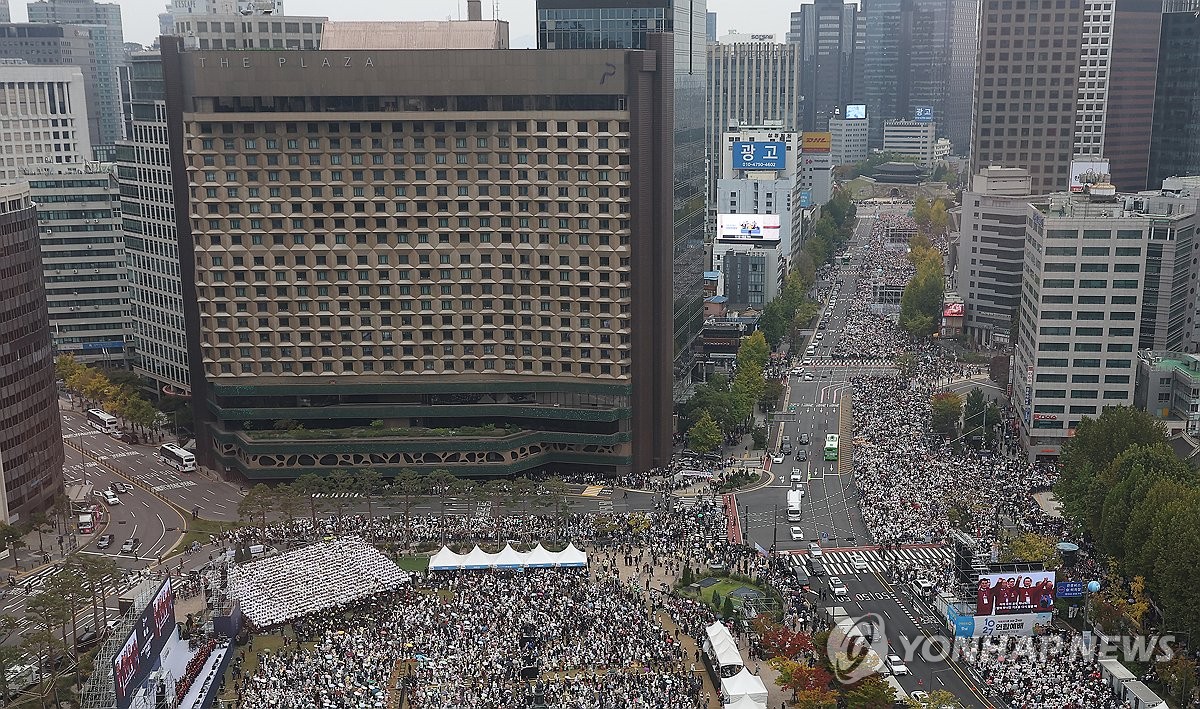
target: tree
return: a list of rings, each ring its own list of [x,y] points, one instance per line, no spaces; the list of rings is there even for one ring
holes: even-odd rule
[[[348,500],[341,493],[355,493],[354,480],[348,470],[343,468],[337,468],[332,470],[326,478],[329,493],[333,495],[331,501],[337,512],[336,526],[340,530],[343,523],[344,510]]]
[[[943,392],[934,395],[931,399],[931,426],[935,432],[952,439],[957,437],[959,421],[961,416],[963,401],[961,396],[953,392]]]
[[[768,657],[780,657],[786,659],[794,659],[803,653],[811,651],[813,647],[810,637],[805,633],[795,631],[785,625],[773,622],[763,615],[755,616],[753,625],[760,639],[760,644]]]
[[[964,435],[970,440],[978,438],[981,442],[985,441],[988,430],[987,417],[987,407],[988,403],[982,389],[974,386],[968,393],[964,401],[963,420]]]
[[[27,521],[29,527],[38,534],[39,548],[39,552],[45,554],[43,534],[47,531],[53,531],[50,522],[45,513],[39,511],[32,513]]]
[[[770,379],[765,382],[763,393],[758,402],[760,407],[764,412],[774,410],[783,396],[785,391],[785,387],[782,381],[778,379]]]
[[[963,705],[952,693],[944,689],[934,689],[928,693],[926,699],[920,702],[913,700],[909,700],[909,706],[915,709],[925,709],[933,707],[940,709],[962,709]]]
[[[379,494],[383,487],[383,477],[378,471],[371,468],[359,468],[354,475],[352,486],[357,493],[366,499],[368,507],[368,518],[373,518],[373,499]]]
[[[762,332],[757,331],[742,339],[736,358],[736,362],[739,369],[748,366],[754,367],[760,371],[765,367],[770,355],[770,348]]]
[[[442,529],[445,529],[446,506],[449,497],[454,493],[458,479],[446,469],[439,468],[431,472],[427,479],[428,490],[439,498],[441,509]],[[446,542],[443,537],[442,542]]]
[[[1163,423],[1151,415],[1134,407],[1105,407],[1099,418],[1084,418],[1077,425],[1074,436],[1066,440],[1060,458],[1060,475],[1054,490],[1057,498],[1062,502],[1064,514],[1077,521],[1097,520],[1103,503],[1103,492],[1095,485],[1099,476],[1121,453],[1134,444],[1151,445],[1168,442]]]
[[[817,689],[801,690],[795,693],[793,705],[796,709],[835,709],[838,705],[838,694],[833,690],[826,688]]]
[[[275,497],[272,489],[262,482],[253,486],[239,502],[237,506],[238,517],[252,522],[260,521],[259,535],[260,539],[265,542],[266,537],[267,517],[275,508]]]
[[[912,215],[918,225],[923,227],[928,228],[931,219],[932,209],[930,202],[925,197],[918,197],[914,204]]]
[[[312,525],[316,527],[318,510],[325,510],[324,501],[322,496],[319,503],[318,498],[329,489],[325,478],[312,473],[307,473],[300,476],[293,482],[292,487],[300,497],[308,502],[310,507]]]
[[[1185,655],[1176,654],[1170,661],[1157,663],[1157,673],[1159,677],[1180,704],[1186,704],[1191,691],[1196,687],[1197,675],[1197,662]]]
[[[721,615],[723,619],[728,620],[733,619],[736,614],[736,609],[734,605],[732,596],[725,596],[721,609]]]
[[[14,569],[19,569],[17,551],[26,545],[23,540],[24,532],[20,527],[8,523],[0,522],[0,543],[7,547],[11,550]]]
[[[404,545],[407,550],[410,542],[411,520],[411,510],[415,502],[417,495],[429,489],[433,480],[423,478],[411,469],[405,468],[398,472],[389,483],[389,492],[401,501],[401,512],[404,528]],[[438,481],[443,480],[439,475]]]
[[[1022,532],[1006,541],[1000,557],[1001,562],[1023,561],[1028,562],[1044,562],[1049,569],[1057,568],[1061,563],[1061,558],[1056,546],[1058,541],[1053,537],[1045,536],[1030,532]]]
[[[814,692],[819,694],[823,689],[827,691],[832,680],[832,675],[826,670],[820,667],[811,666],[806,663],[785,657],[778,656],[769,659],[767,664],[779,673],[778,684],[782,689],[791,690],[795,700],[801,693],[808,693],[811,701]]]
[[[722,433],[708,411],[704,411],[700,419],[688,431],[687,435],[689,447],[693,450],[703,453],[707,453],[716,449],[720,446],[723,440]]]
[[[890,709],[894,705],[896,698],[894,689],[888,685],[877,675],[870,675],[857,683],[845,693],[846,705],[848,709]]]
[[[1098,509],[1092,506],[1085,523],[1095,536],[1098,547],[1109,555],[1120,558],[1126,550],[1127,526],[1134,512],[1159,479],[1166,478],[1195,485],[1196,473],[1190,464],[1180,460],[1167,443],[1159,443],[1152,446],[1132,445],[1118,456],[1096,479],[1089,501],[1102,500]]]
[[[104,615],[100,610],[105,607],[105,598],[107,594],[107,590],[104,585],[105,580],[119,576],[119,569],[115,560],[110,557],[100,556],[85,556],[76,552],[70,555],[66,562],[67,568],[76,572],[81,580],[81,586],[86,589],[91,598],[93,626],[98,633],[103,626]]]
[[[918,248],[911,251],[910,256],[918,270],[905,287],[901,297],[900,326],[914,337],[925,337],[934,333],[939,325],[944,292],[944,269],[940,252],[933,249]]]

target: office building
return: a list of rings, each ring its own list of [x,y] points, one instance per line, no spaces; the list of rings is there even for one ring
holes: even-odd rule
[[[969,189],[963,193],[957,255],[957,291],[965,302],[965,330],[972,341],[986,348],[1000,347],[1008,344],[1019,309],[1022,288],[1027,205],[1032,199],[1029,173],[1026,169],[990,166],[971,177]]]
[[[833,166],[831,150],[832,138],[830,132],[804,132],[802,136],[802,149],[793,190],[793,204],[802,209],[822,205],[831,198],[833,186],[832,170]],[[793,246],[797,243],[793,238]]]
[[[196,14],[185,14],[174,17],[174,34],[184,38],[188,47],[202,49],[316,49],[322,47],[322,32],[329,18],[322,16],[300,16]]]
[[[175,37],[162,50],[179,248],[188,340],[199,459],[203,465],[256,480],[370,465],[385,474],[446,467],[477,476],[583,469],[609,473],[665,466],[671,458],[673,345],[671,264],[673,259],[671,106],[672,36],[659,33],[646,38],[647,52],[633,50],[527,51],[381,51],[345,53],[296,50],[237,52],[182,51]],[[303,95],[277,98],[273,112],[257,110],[263,86],[302,87]],[[274,431],[275,420],[302,422],[303,436]]]
[[[725,298],[725,309],[737,311],[752,309],[761,313],[767,304],[779,294],[782,277],[786,272],[786,259],[781,256],[780,244],[777,240],[772,246],[724,245],[717,243],[714,249],[714,265],[719,273],[719,291]]]
[[[0,22],[6,23],[11,22],[10,0],[0,0]]]
[[[134,364],[134,372],[155,383],[155,390],[185,394],[191,391],[176,213],[161,58],[158,52],[132,55],[129,67],[129,138],[117,144],[117,175],[120,186],[128,268],[133,332],[137,357]]]
[[[1079,76],[1076,85],[1076,108],[1073,151],[1075,156],[1082,158],[1104,158],[1104,131],[1112,53],[1114,0],[1084,0],[1082,19],[1081,56],[1079,60]]]
[[[5,403],[0,423],[0,519],[11,524],[28,521],[34,513],[49,510],[55,496],[62,492],[64,452],[50,332],[38,239],[37,213],[24,183],[0,186],[0,250],[3,275],[0,281],[0,349],[0,397]]]
[[[792,252],[793,244],[791,236],[792,211],[791,203],[795,182],[793,178],[773,178],[769,176],[718,180],[717,201],[717,214],[779,215],[780,225],[778,236],[781,242],[780,253],[786,258]]]
[[[710,200],[716,179],[732,177],[726,171],[725,148],[722,143],[722,134],[728,137],[731,126],[776,126],[787,131],[797,131],[803,104],[800,57],[797,45],[757,42],[712,44],[707,49],[707,93],[705,129],[710,160],[709,173],[713,182],[710,186]]]
[[[1157,72],[1154,89],[1152,135],[1148,171],[1148,182],[1153,185],[1171,176],[1200,174],[1200,123],[1196,122],[1194,106],[1200,105],[1200,73],[1195,68],[1200,65],[1200,0],[1171,0],[1163,5]]]
[[[125,55],[121,13],[121,6],[115,3],[99,3],[92,0],[38,0],[27,5],[29,22],[73,26],[86,26],[90,32],[91,50],[90,55],[74,55],[73,60],[62,64],[76,64],[85,60],[94,67],[94,75],[88,76],[88,67],[81,64],[89,85],[95,81],[93,99],[89,104],[89,113],[98,124],[98,134],[92,137],[93,147],[112,146],[124,135],[121,120],[121,106],[117,68],[123,63]]]
[[[863,101],[873,119],[871,127],[871,147],[881,147],[884,121],[891,119],[912,119],[920,115],[941,125],[946,120],[946,104],[950,81],[951,59],[952,0],[863,0],[861,12],[865,26],[866,45],[863,59]]]
[[[869,120],[864,113],[864,118],[834,118],[829,121],[829,130],[831,137],[831,161],[834,166],[853,164],[866,160],[869,155]]]
[[[757,124],[732,124],[725,128],[713,153],[717,173],[720,179],[741,179],[753,174],[781,179],[789,179],[795,176],[801,165],[800,157],[802,134],[786,128],[782,121],[767,121]]]
[[[883,152],[893,153],[900,157],[915,159],[921,166],[928,168],[934,164],[937,145],[937,124],[929,121],[885,120],[883,131]]]
[[[1200,436],[1200,357],[1192,353],[1167,351],[1139,350],[1138,355],[1134,405],[1161,419],[1169,434],[1183,432],[1192,437]]]
[[[800,83],[806,98],[802,124],[795,127],[801,131],[829,131],[829,121],[838,116],[845,105],[861,101],[863,86],[855,84],[856,71],[855,62],[862,59],[855,51],[856,32],[862,19],[855,4],[845,3],[841,0],[816,0],[815,4],[802,4],[799,11],[791,14],[791,31],[788,35],[788,42],[800,48],[802,72]]]
[[[706,0],[537,0],[538,49],[620,48],[641,50],[650,36],[659,31],[673,34],[674,108],[673,142],[674,146],[674,261],[671,275],[674,291],[673,335],[674,339],[674,399],[681,402],[690,395],[694,345],[703,319],[702,280],[705,258],[704,236],[709,185],[706,181],[705,107],[706,89]]]
[[[1151,182],[1148,174],[1154,116],[1153,110],[1146,110],[1155,105],[1155,89],[1159,60],[1160,31],[1163,19],[1163,3],[1159,0],[1118,0],[1107,4],[1114,16],[1110,56],[1117,59],[1109,64],[1108,96],[1106,103],[1103,154],[1111,163],[1110,180],[1120,191],[1140,191],[1161,185],[1161,179]],[[1088,73],[1080,77],[1081,87],[1091,81],[1090,69],[1080,68]],[[1179,174],[1197,174],[1197,170]]]
[[[1034,194],[1066,191],[1073,152],[1072,136],[1077,105],[1076,83],[1079,76],[1083,19],[1083,0],[1062,0],[1064,7],[1057,7],[1058,0],[1029,0],[1027,10],[1014,12],[1003,6],[1004,0],[982,0],[980,12],[980,46],[977,63],[970,164],[972,172],[994,163],[1029,169]],[[1009,45],[1016,40],[1001,37],[1024,36],[1023,42],[1038,41],[1039,51],[1014,51]],[[1040,59],[1042,41],[1048,44],[1045,60]],[[1032,93],[1032,101],[1024,100],[1027,91]]]
[[[970,155],[973,97],[975,78],[975,70],[978,48],[978,12],[980,0],[951,0],[950,37],[950,61],[945,116],[942,126],[943,132],[949,139],[958,155]]]
[[[0,182],[12,182],[20,179],[25,168],[35,165],[73,163],[90,159],[92,152],[88,129],[88,113],[82,72],[78,67],[33,65],[16,59],[0,59]]]
[[[717,12],[706,12],[706,41],[709,43],[713,43],[717,42],[718,33],[717,18]]]
[[[1133,405],[1137,350],[1183,350],[1193,326],[1187,320],[1194,307],[1195,270],[1191,257],[1196,235],[1196,199],[1185,193],[1158,192],[1119,196],[1111,185],[1097,184],[1086,194],[1055,194],[1027,206],[1025,266],[1018,340],[1014,355],[1013,398],[1020,416],[1021,439],[1031,459],[1055,458],[1081,418],[1098,416],[1104,406]]]
[[[114,166],[100,163],[82,163],[71,165],[46,165],[26,168],[23,179],[27,180],[38,211],[39,238],[53,345],[56,354],[68,354],[85,363],[106,363],[123,368],[133,353],[128,276],[120,199]]]
[[[82,73],[88,123],[87,127],[89,147],[93,152],[84,158],[94,158],[103,136],[102,121],[99,114],[106,99],[105,88],[98,70],[97,49],[92,37],[104,35],[98,26],[9,23],[0,25],[0,57],[23,60],[31,65],[40,66],[78,67]],[[120,110],[119,105],[113,111],[119,126]],[[118,71],[114,68],[114,84]]]
[[[467,20],[396,22],[326,22],[321,46],[329,50],[426,49],[509,49],[509,23],[501,20],[483,20],[479,0],[472,0],[468,6],[470,13]]]

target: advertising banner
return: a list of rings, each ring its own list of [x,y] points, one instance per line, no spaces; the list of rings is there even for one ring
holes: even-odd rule
[[[171,580],[168,576],[146,609],[141,613],[121,650],[113,657],[112,666],[117,709],[127,709],[130,705],[133,694],[153,669],[159,654],[176,625]]]
[[[1052,621],[1052,614],[1048,612],[998,616],[970,616],[956,615],[949,621],[953,625],[955,637],[1016,636],[1027,636],[1035,634],[1043,627],[1048,627]]]
[[[786,152],[786,144],[782,142],[757,142],[739,141],[733,143],[733,168],[740,170],[752,169],[781,170],[785,168]]]
[[[812,190],[801,190],[799,198],[799,208],[808,208],[812,206]]]
[[[1055,590],[1055,573],[1051,571],[1004,572],[980,575],[977,590],[977,616],[1031,613],[1049,610],[1053,605]]]
[[[1026,374],[1024,398],[1024,415],[1025,423],[1027,427],[1032,425],[1032,397],[1034,374],[1034,370],[1032,366],[1028,366]]]
[[[914,106],[914,120],[918,122],[929,122],[933,121],[933,106]]]
[[[779,215],[725,214],[719,214],[717,218],[717,237],[725,241],[734,240],[743,240],[750,241],[771,240],[779,238],[781,224]]]
[[[804,132],[802,135],[802,153],[829,153],[831,150],[832,137],[830,132]]]
[[[845,119],[866,119],[866,105],[860,104],[852,104],[845,107]]]
[[[1093,159],[1089,160],[1072,160],[1070,166],[1069,188],[1071,192],[1083,192],[1086,186],[1097,183],[1107,181],[1109,174],[1109,161],[1105,159]]]

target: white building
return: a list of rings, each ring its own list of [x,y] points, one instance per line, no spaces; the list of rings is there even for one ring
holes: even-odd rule
[[[791,204],[794,181],[789,178],[778,179],[762,178],[747,178],[743,179],[723,179],[718,181],[717,196],[717,214],[752,214],[779,215],[780,219],[779,239],[781,243],[781,253],[786,256],[792,252],[792,240],[791,236],[792,218]]]
[[[1027,169],[990,166],[973,176],[968,191],[963,194],[957,256],[957,290],[964,300],[965,310],[964,327],[971,338],[986,347],[1008,344],[1012,324],[1019,312],[1022,284],[1027,206],[1035,197],[1031,196],[1031,176]]]
[[[802,133],[785,129],[781,121],[772,121],[762,125],[751,126],[744,124],[730,126],[721,137],[720,150],[716,153],[719,157],[719,179],[767,178],[786,179],[794,177],[799,169]]]
[[[834,166],[853,164],[866,160],[869,154],[868,146],[869,118],[853,119],[835,117],[829,119],[829,129],[831,136],[831,161]]]
[[[917,121],[895,119],[884,121],[883,136],[883,152],[894,153],[900,156],[915,158],[923,167],[931,167],[935,160],[935,146],[937,142],[936,123],[931,121]]]
[[[118,144],[118,173],[124,217],[130,287],[133,332],[138,354],[134,367],[136,373],[156,383],[156,388],[168,387],[179,392],[190,392],[190,387],[177,236],[164,96],[162,92],[160,55],[156,52],[131,56],[129,96],[131,117],[130,138]]]
[[[1104,156],[1104,146],[1110,53],[1112,49],[1114,6],[1113,0],[1085,0],[1083,16],[1083,34],[1079,65],[1079,76],[1076,82],[1076,114],[1074,132],[1074,156],[1086,158],[1099,158]]]
[[[185,38],[185,45],[190,48],[209,49],[319,49],[325,24],[329,18],[322,16],[306,16],[195,14],[174,17],[175,34]]]
[[[21,179],[24,168],[37,165],[77,163],[92,159],[92,153],[82,71],[79,67],[34,65],[18,60],[0,60],[0,181],[9,182]]]
[[[130,357],[133,340],[131,328],[128,278],[119,191],[113,165],[92,162],[69,165],[41,165],[26,168],[23,178],[28,181],[38,214],[39,235],[52,338],[56,353],[70,354],[85,362],[105,361],[121,365]]]
[[[1023,290],[1013,372],[1013,402],[1019,413],[1021,438],[1030,459],[1056,458],[1082,417],[1097,417],[1105,406],[1134,405],[1136,352],[1143,349],[1181,351],[1192,331],[1187,317],[1193,312],[1196,269],[1191,263],[1197,228],[1196,197],[1165,192],[1118,195],[1110,184],[1092,185],[1090,194],[1059,194],[1042,197],[1027,207]]]

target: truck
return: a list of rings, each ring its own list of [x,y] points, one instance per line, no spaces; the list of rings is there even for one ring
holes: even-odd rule
[[[83,513],[78,515],[77,522],[77,529],[80,534],[92,534],[95,530],[95,521],[92,513]]]
[[[792,522],[800,521],[802,514],[803,491],[799,489],[790,489],[787,494],[787,521]]]

